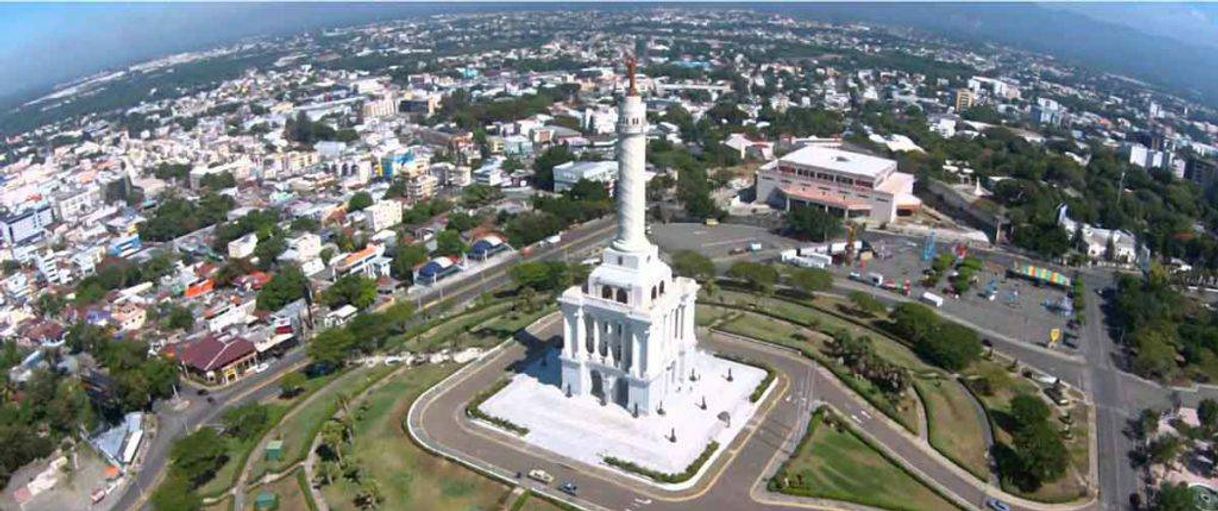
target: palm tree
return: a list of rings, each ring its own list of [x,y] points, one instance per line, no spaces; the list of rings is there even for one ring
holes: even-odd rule
[[[341,475],[341,470],[338,463],[331,461],[322,461],[318,466],[318,477],[324,480],[325,484],[328,485],[332,484],[335,477]]]
[[[345,426],[338,422],[334,421],[328,421],[323,426],[321,433],[321,442],[338,460],[341,465],[343,462],[343,448],[347,438],[347,432]]]
[[[361,482],[356,497],[356,503],[362,509],[377,509],[384,499],[378,483],[374,479],[368,478]]]

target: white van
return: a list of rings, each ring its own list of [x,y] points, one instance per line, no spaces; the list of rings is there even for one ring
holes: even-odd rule
[[[942,297],[929,292],[923,292],[920,298],[922,301],[935,307],[941,307],[944,301]]]

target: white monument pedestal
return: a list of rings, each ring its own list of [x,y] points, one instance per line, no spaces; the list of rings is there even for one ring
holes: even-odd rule
[[[663,414],[655,413],[636,417],[628,410],[611,402],[603,405],[598,397],[587,395],[568,396],[559,386],[561,368],[558,350],[547,352],[544,368],[540,359],[534,361],[506,387],[481,404],[481,411],[530,429],[522,438],[525,442],[564,457],[595,465],[603,465],[604,457],[612,457],[632,462],[646,468],[666,473],[682,473],[705,449],[710,442],[717,442],[721,449],[733,441],[756,411],[756,405],[748,399],[767,374],[759,368],[719,358],[702,351],[694,351],[689,358],[689,364],[697,376],[697,381],[689,381],[687,373],[681,390],[670,392],[662,404]],[[726,379],[730,368],[732,380]],[[701,408],[705,398],[706,409]]]

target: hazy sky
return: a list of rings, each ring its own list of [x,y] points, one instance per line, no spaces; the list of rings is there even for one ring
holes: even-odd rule
[[[253,35],[293,33],[318,27],[360,23],[380,18],[398,18],[420,12],[470,10],[471,6],[444,7],[440,4],[419,5],[360,4],[170,3],[139,4],[0,4],[0,69],[4,70],[0,84],[0,96],[71,79],[105,69],[173,53],[220,45]]]

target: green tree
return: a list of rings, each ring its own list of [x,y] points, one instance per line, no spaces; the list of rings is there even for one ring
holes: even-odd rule
[[[448,222],[445,227],[447,229],[462,232],[469,230],[478,225],[479,219],[467,213],[451,213],[448,218]]]
[[[868,316],[874,316],[887,309],[884,304],[870,294],[862,291],[852,291],[849,295],[850,300],[856,310]]]
[[[361,191],[352,195],[348,202],[348,207],[347,205],[348,212],[353,212],[360,211],[374,205],[374,198],[367,192]]]
[[[1178,365],[1176,361],[1177,353],[1172,341],[1170,334],[1158,328],[1148,328],[1139,329],[1133,333],[1133,344],[1137,349],[1132,363],[1133,371],[1140,376],[1164,380],[1172,378],[1178,372]]]
[[[674,270],[678,275],[694,279],[699,282],[705,282],[715,278],[715,266],[712,260],[706,256],[698,252],[690,250],[684,250],[673,255],[672,266]]]
[[[303,372],[297,371],[292,371],[283,377],[280,383],[281,396],[290,397],[294,397],[303,390],[308,378]]]
[[[438,256],[447,256],[460,257],[466,253],[468,249],[458,232],[449,230],[445,230],[436,235],[436,247],[434,254]]]
[[[1029,394],[1020,394],[1013,398],[1010,403],[1010,415],[1017,428],[1040,423],[1045,422],[1051,417],[1051,410],[1047,404],[1037,396]]]
[[[1185,482],[1174,483],[1163,482],[1154,494],[1154,498],[1149,508],[1150,511],[1193,511],[1197,509],[1196,498]]]
[[[772,266],[767,264],[748,262],[737,262],[732,265],[727,273],[728,277],[742,282],[747,286],[757,291],[767,294],[771,293],[779,277],[777,270]]]
[[[326,305],[333,309],[349,304],[361,310],[370,306],[375,302],[377,294],[377,287],[375,281],[362,275],[352,274],[340,278],[323,293],[323,300]]]
[[[571,274],[567,264],[559,261],[538,261],[520,263],[510,269],[509,273],[519,288],[530,288],[536,291],[554,291],[562,289],[571,284]]]
[[[918,354],[929,362],[950,371],[958,371],[965,368],[980,357],[982,351],[982,347],[979,336],[974,330],[952,322],[941,322],[930,335],[925,335],[915,343],[915,350]]]
[[[278,311],[288,304],[305,296],[306,291],[309,287],[308,279],[297,266],[290,265],[285,267],[278,273],[259,291],[257,299],[257,309],[265,311]]]
[[[427,251],[425,246],[420,244],[408,244],[400,243],[396,248],[394,256],[391,263],[390,270],[392,276],[400,281],[411,282],[413,279],[413,269],[417,266],[427,261]]]
[[[890,326],[894,333],[900,337],[916,344],[938,327],[939,319],[936,313],[926,305],[908,302],[896,305],[890,317],[892,321]]]
[[[1201,400],[1197,408],[1197,414],[1199,419],[1200,425],[1206,432],[1211,433],[1218,432],[1218,401],[1208,398]]]
[[[188,331],[192,329],[195,323],[195,317],[193,312],[188,308],[175,304],[171,303],[168,308],[168,312],[164,316],[165,318],[164,323],[165,327],[173,330]]]
[[[230,410],[225,413],[221,421],[225,428],[225,433],[230,436],[244,440],[248,440],[260,434],[269,426],[270,418],[268,406],[257,403],[250,403]]]
[[[188,483],[189,488],[196,488],[211,479],[219,468],[223,465],[227,458],[225,443],[215,429],[204,427],[195,432],[190,434],[175,442],[170,452],[170,458],[173,470]]]
[[[831,274],[826,270],[811,268],[792,269],[788,275],[787,279],[790,285],[810,296],[817,292],[826,291],[831,289],[833,280]]]
[[[315,363],[332,366],[341,366],[345,361],[356,343],[354,336],[347,329],[328,329],[321,332],[309,343],[307,350],[308,355]]]
[[[1024,489],[1034,490],[1044,483],[1056,480],[1064,475],[1069,465],[1069,455],[1059,435],[1048,421],[1031,425],[1026,425],[1016,430],[1013,436],[1013,445],[1019,460],[1022,478],[1019,483]]]
[[[576,159],[575,155],[564,145],[557,145],[548,149],[536,158],[533,163],[534,177],[534,184],[538,189],[554,191],[554,183],[553,168],[558,165],[572,161]]]
[[[197,511],[202,509],[202,501],[195,491],[193,485],[185,478],[175,473],[170,473],[162,483],[158,485],[150,500],[153,508],[157,511]]]
[[[793,233],[810,239],[814,241],[828,241],[841,235],[844,231],[841,218],[815,207],[799,207],[787,213],[787,226]]]

